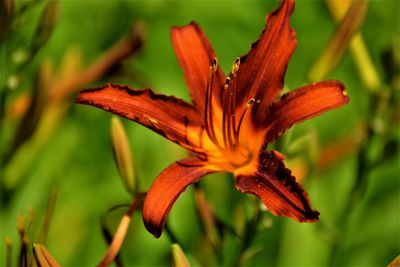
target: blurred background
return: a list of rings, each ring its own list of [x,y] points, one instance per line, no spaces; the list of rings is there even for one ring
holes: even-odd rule
[[[27,247],[29,264],[33,242],[43,243],[62,266],[92,266],[99,263],[107,248],[104,231],[114,232],[126,207],[110,209],[121,204],[128,205],[133,199],[121,180],[113,154],[110,130],[112,115],[92,107],[73,104],[78,90],[104,85],[109,82],[126,84],[134,88],[151,88],[156,92],[179,97],[189,101],[187,89],[169,38],[169,27],[197,21],[209,37],[225,73],[229,71],[235,58],[248,52],[251,43],[256,40],[264,27],[266,14],[278,7],[277,1],[86,1],[1,0],[0,31],[0,133],[1,223],[0,265],[16,266],[22,251]],[[200,187],[218,223],[214,225],[218,242],[211,240],[199,215],[193,186],[184,192],[174,206],[168,219],[168,226],[193,266],[386,266],[400,253],[399,93],[400,33],[400,1],[325,1],[298,1],[290,23],[297,33],[298,45],[288,67],[285,80],[287,91],[309,83],[326,79],[336,79],[345,83],[350,99],[350,104],[295,127],[269,147],[279,149],[287,158],[286,163],[309,193],[313,207],[321,213],[320,222],[313,224],[299,224],[288,218],[278,218],[265,211],[254,221],[253,210],[257,200],[236,191],[231,175],[210,175],[201,180]],[[160,172],[174,161],[187,156],[186,151],[140,125],[121,118],[129,141],[128,147],[133,155],[134,172],[141,191],[146,191]],[[135,212],[119,257],[121,266],[170,266],[172,261],[171,238],[164,233],[160,239],[153,238],[144,228],[140,212]]]

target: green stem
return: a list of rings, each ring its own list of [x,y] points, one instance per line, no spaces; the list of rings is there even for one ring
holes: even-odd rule
[[[12,265],[12,243],[11,238],[8,238],[7,236],[6,241],[6,267],[11,267]]]
[[[349,217],[352,211],[363,197],[365,193],[367,186],[367,179],[368,173],[370,169],[369,167],[370,165],[368,161],[367,154],[369,150],[370,140],[375,134],[372,128],[372,120],[368,119],[369,118],[374,118],[374,111],[373,107],[371,107],[370,111],[367,115],[367,122],[366,136],[358,152],[357,156],[356,175],[354,184],[349,194],[347,204],[343,209],[339,216],[338,215],[337,228],[340,235],[333,241],[329,262],[329,266],[334,266],[340,264],[339,260],[340,244],[342,243],[343,233],[348,225]],[[373,106],[373,99],[374,95],[372,95],[369,102],[371,106]]]
[[[252,244],[257,234],[257,229],[262,217],[261,210],[259,207],[259,201],[255,201],[256,204],[254,212],[252,219],[248,222],[247,221],[246,225],[240,246],[237,253],[234,255],[237,255],[235,260],[232,266],[236,267],[241,266],[242,266],[243,262],[242,262],[244,254],[250,247]]]
[[[165,232],[170,240],[172,244],[179,244],[182,248],[182,243],[179,242],[176,236],[171,229],[168,223],[166,222],[164,227],[165,231]]]

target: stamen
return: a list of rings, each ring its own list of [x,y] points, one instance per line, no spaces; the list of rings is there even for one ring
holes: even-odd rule
[[[213,121],[212,97],[212,95],[215,73],[217,70],[217,58],[214,57],[212,61],[212,65],[210,66],[209,73],[208,82],[207,80],[206,97],[204,115],[205,128],[208,135],[211,141],[218,147],[220,147],[220,146],[216,137],[215,132]]]
[[[224,84],[223,99],[223,119],[222,123],[224,146],[228,149],[236,149],[238,144],[236,136],[238,135],[236,125],[236,118],[235,114],[236,106],[236,91],[235,82],[231,83],[231,79],[235,78],[239,69],[240,63],[240,59],[238,56],[232,66],[232,70],[231,74],[227,78],[225,86]]]
[[[218,64],[217,59],[215,56],[212,61],[212,67],[214,72],[216,72]]]
[[[241,126],[247,110],[254,104],[259,102],[256,101],[256,99],[252,98],[247,103],[240,117],[237,129],[235,135],[235,142],[238,143],[239,135]]]
[[[236,84],[237,83],[233,82],[231,88],[231,97],[229,101],[230,105],[229,110],[230,108],[230,122],[228,132],[229,130],[229,137],[234,140],[233,145],[233,147],[235,150],[238,144],[236,137],[237,133],[235,113],[236,109]],[[240,65],[240,59],[238,56],[232,66],[232,71],[231,77],[236,78]]]
[[[228,76],[226,79],[224,87],[225,90],[228,90],[230,84],[231,78]]]
[[[229,87],[231,78],[228,76],[226,79],[225,86],[224,84],[223,99],[223,106],[222,125],[223,139],[225,148],[229,148],[230,146],[228,140],[229,131],[227,123],[228,120],[228,122],[230,121],[228,115],[229,117],[229,102],[230,96]]]
[[[224,87],[223,110],[223,137],[225,148],[232,150],[236,149],[237,145],[236,138],[235,140],[236,130],[235,105],[236,100],[235,83],[231,81],[233,77],[231,74],[227,79],[226,83]]]
[[[231,111],[231,122],[232,128],[230,131],[232,134],[232,139],[234,139],[234,148],[235,150],[238,144],[238,143],[235,137],[236,135],[236,117],[235,113],[236,109],[236,84],[235,81],[232,85],[232,92]]]
[[[233,77],[236,77],[237,73],[238,69],[239,71],[240,63],[240,59],[241,58],[237,57],[234,64],[233,63],[232,69],[232,73]]]
[[[256,103],[256,100],[253,98],[251,99],[247,102],[246,107],[247,108],[251,106],[255,103]]]

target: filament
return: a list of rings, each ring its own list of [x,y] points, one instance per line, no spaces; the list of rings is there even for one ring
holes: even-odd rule
[[[212,94],[214,82],[215,73],[217,69],[217,59],[213,57],[213,61],[211,67],[210,65],[209,73],[206,90],[206,99],[204,108],[204,112],[205,128],[208,135],[211,141],[218,147],[220,147],[220,146],[216,137],[215,132],[213,121],[213,114],[212,101],[213,97]]]
[[[255,103],[256,103],[256,100],[253,98],[247,102],[247,103],[240,117],[236,132],[235,137],[235,141],[238,142],[240,129],[242,125],[243,120],[245,116],[246,112],[249,108],[250,107]]]

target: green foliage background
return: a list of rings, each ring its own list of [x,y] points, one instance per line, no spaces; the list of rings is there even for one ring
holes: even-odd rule
[[[45,59],[50,58],[56,67],[71,46],[80,48],[86,62],[91,62],[131,29],[132,22],[141,20],[146,28],[147,38],[139,54],[121,65],[127,75],[106,77],[90,86],[95,87],[110,82],[127,84],[135,88],[149,87],[157,92],[189,99],[181,71],[173,52],[168,32],[172,25],[184,25],[193,20],[198,22],[211,40],[221,65],[227,73],[237,56],[247,53],[251,43],[257,39],[264,26],[265,15],[277,6],[277,1],[59,1],[60,17],[49,40],[22,74],[22,83],[9,95],[6,106],[22,91],[29,89],[35,72]],[[59,126],[40,149],[33,151],[22,148],[24,153],[0,169],[2,179],[9,179],[6,175],[19,177],[20,181],[10,200],[1,206],[1,240],[10,236],[14,242],[14,264],[19,243],[16,228],[17,215],[21,213],[25,215],[30,207],[35,213],[34,224],[30,235],[33,242],[43,218],[48,197],[53,187],[57,188],[58,196],[46,246],[63,266],[92,266],[99,262],[106,248],[100,229],[100,217],[110,206],[130,202],[130,196],[125,190],[118,176],[109,139],[110,114],[91,107],[73,104]],[[356,152],[346,155],[327,170],[309,175],[303,183],[315,208],[321,212],[321,222],[314,224],[299,224],[287,218],[275,218],[266,211],[263,217],[272,219],[272,227],[260,232],[254,242],[255,246],[262,246],[263,251],[250,260],[249,266],[328,266],[333,239],[340,238],[337,264],[345,266],[385,266],[398,255],[400,250],[399,188],[400,184],[398,149],[394,156],[383,159],[383,163],[372,169],[366,177],[367,192],[350,211],[347,222],[339,222],[339,217],[348,202],[348,195],[355,180]],[[361,82],[349,53],[327,79],[339,79],[346,84],[350,100],[349,105],[295,127],[291,133],[293,140],[312,131],[317,132],[321,149],[332,141],[351,132],[356,126],[368,119],[368,92]],[[298,47],[289,65],[285,81],[290,90],[308,84],[307,71],[320,54],[334,29],[335,25],[323,1],[297,1],[291,24],[297,33]],[[133,153],[141,190],[147,190],[154,178],[171,163],[186,156],[186,151],[139,125],[124,120]],[[399,1],[371,1],[362,31],[373,61],[383,79],[384,71],[380,58],[382,51],[392,44],[399,44]],[[164,234],[158,241],[145,231],[140,215],[136,213],[122,249],[122,258],[128,266],[153,266],[170,265],[171,259],[170,241]],[[202,263],[196,255],[198,247],[196,240],[201,233],[194,206],[191,187],[177,201],[169,217],[169,223],[193,265],[197,266]],[[211,175],[201,181],[209,200],[218,216],[230,224],[236,224],[235,209],[242,204],[246,210],[254,200],[235,191],[232,177],[228,175]],[[2,50],[0,79],[5,83],[12,71],[7,62],[7,53],[26,48],[45,3],[41,1],[26,12],[27,18]],[[14,120],[1,127],[1,150],[5,151],[19,122]],[[239,239],[227,234],[224,252],[227,264],[235,257]],[[123,211],[117,211],[108,216],[110,225],[116,226]],[[0,246],[0,266],[4,264],[5,246],[3,241]],[[390,125],[395,128],[393,139],[398,148],[399,126]],[[341,223],[346,224],[343,233],[337,229]],[[379,143],[370,147],[376,150],[381,149]],[[306,147],[303,152],[306,158],[309,153]],[[35,142],[35,137],[27,142]]]

